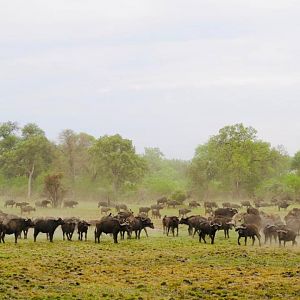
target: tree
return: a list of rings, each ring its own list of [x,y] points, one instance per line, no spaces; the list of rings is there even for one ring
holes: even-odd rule
[[[19,128],[16,122],[15,122],[7,121],[9,122],[1,123],[0,128],[0,155],[9,150],[13,149],[19,140],[19,138],[17,135]]]
[[[27,175],[28,180],[28,190],[27,195],[30,199],[32,188],[32,179],[35,177],[47,168],[51,162],[52,158],[52,145],[44,135],[43,131],[33,124],[28,124],[22,130],[22,138],[15,137],[16,142],[13,147],[5,150],[2,154],[0,160],[0,164],[4,173],[8,177]],[[29,130],[30,128],[35,130]]]
[[[74,185],[76,178],[81,174],[89,172],[90,166],[89,156],[88,149],[91,147],[95,140],[93,137],[85,133],[81,133],[77,134],[73,131],[69,129],[62,131],[59,137],[60,142],[59,147],[63,155],[62,156],[63,165],[67,175],[69,176],[73,185]]]
[[[219,182],[222,184],[224,191],[231,192],[234,197],[240,197],[241,191],[245,192],[249,195],[253,193],[255,189],[262,180],[279,172],[284,170],[287,165],[283,162],[287,161],[287,157],[275,149],[271,148],[270,144],[256,139],[256,130],[251,127],[246,127],[242,124],[237,124],[232,126],[227,126],[221,129],[217,135],[211,137],[207,143],[198,147],[195,156],[192,161],[189,174],[194,184],[199,183],[203,188],[207,188],[212,181]]]
[[[147,163],[149,172],[151,172],[152,173],[160,170],[162,166],[162,162],[164,158],[164,154],[161,152],[159,148],[152,148],[149,147],[145,148],[145,153],[143,156]]]
[[[300,151],[296,152],[298,153],[295,153],[294,157],[292,159],[291,166],[292,170],[294,170],[298,172],[299,175],[300,173]]]
[[[56,208],[60,206],[61,206],[62,201],[64,196],[66,192],[62,185],[62,181],[63,175],[62,173],[55,173],[57,174],[47,175],[44,180],[44,192],[47,197],[51,202],[52,203],[52,207]]]
[[[22,137],[25,139],[27,139],[34,136],[45,136],[45,132],[34,123],[28,123],[23,127],[21,131],[22,131]]]
[[[106,135],[98,139],[90,149],[92,160],[96,168],[96,176],[104,178],[112,185],[114,192],[118,193],[124,186],[126,182],[134,184],[142,180],[143,177],[147,168],[145,160],[136,154],[132,141],[127,139],[123,139],[120,135],[116,134],[117,135],[110,136]]]
[[[148,169],[142,184],[144,191],[148,191],[150,197],[158,197],[164,195],[169,195],[173,192],[177,190],[186,190],[187,184],[186,176],[187,172],[188,162],[174,159],[170,160],[165,158],[163,153],[161,152],[159,148],[145,148],[145,153],[142,157],[147,161]]]

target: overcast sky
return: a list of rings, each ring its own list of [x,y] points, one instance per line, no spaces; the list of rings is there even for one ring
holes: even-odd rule
[[[132,139],[139,153],[143,152],[144,147],[159,147],[168,158],[191,159],[197,145],[204,143],[223,126],[241,122],[258,130],[258,137],[269,142],[274,146],[282,144],[291,155],[300,148],[300,1],[284,0],[235,0],[180,0],[122,0],[118,1],[82,0],[34,0],[0,0],[0,123],[9,120],[23,124],[34,121],[43,129],[51,140],[55,140],[63,129],[70,128],[78,132],[86,132],[97,137],[107,134],[119,133],[124,137]]]

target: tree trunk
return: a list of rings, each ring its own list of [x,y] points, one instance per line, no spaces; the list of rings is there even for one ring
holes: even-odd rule
[[[29,171],[28,182],[28,191],[27,198],[29,199],[31,198],[32,184],[32,179],[34,171],[34,165],[33,163],[31,170]]]

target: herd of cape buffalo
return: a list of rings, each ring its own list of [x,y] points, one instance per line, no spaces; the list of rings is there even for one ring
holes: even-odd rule
[[[46,233],[48,239],[52,242],[55,230],[61,225],[63,237],[71,240],[76,228],[79,240],[87,239],[87,233],[90,226],[94,226],[95,243],[100,243],[101,233],[111,234],[115,243],[118,243],[118,234],[123,240],[126,232],[128,239],[134,234],[136,239],[140,239],[140,233],[144,230],[148,238],[147,227],[154,229],[154,225],[149,216],[150,211],[152,219],[161,219],[164,234],[168,236],[170,232],[174,236],[178,236],[178,228],[180,223],[188,226],[188,234],[192,236],[198,234],[200,242],[206,243],[206,237],[210,237],[210,243],[214,244],[216,232],[220,230],[224,231],[225,238],[229,238],[229,231],[233,229],[238,233],[238,245],[243,237],[246,246],[248,238],[252,238],[252,246],[256,238],[261,246],[261,233],[263,233],[265,243],[279,242],[280,245],[290,241],[295,246],[297,236],[300,232],[300,208],[294,208],[288,212],[282,220],[279,214],[267,213],[261,209],[265,207],[274,206],[286,210],[290,204],[290,200],[279,200],[273,199],[269,202],[256,199],[252,203],[248,201],[241,201],[240,204],[227,202],[223,203],[221,208],[216,202],[204,201],[205,216],[196,215],[186,216],[195,208],[201,206],[200,202],[190,201],[187,208],[179,208],[179,216],[162,216],[161,211],[167,208],[175,208],[180,204],[173,200],[162,197],[149,207],[140,207],[137,216],[124,204],[118,204],[113,207],[103,200],[98,203],[101,214],[106,214],[100,220],[82,220],[78,218],[58,218],[48,217],[32,219],[22,216],[25,213],[29,214],[37,208],[47,208],[51,201],[45,200],[36,202],[34,208],[26,202],[16,202],[10,199],[5,202],[4,207],[19,207],[21,211],[21,216],[9,214],[0,210],[0,242],[5,243],[5,235],[14,235],[16,243],[23,236],[25,240],[29,229],[33,227],[33,237],[35,242],[39,233]],[[64,207],[71,208],[78,205],[77,201],[64,201]],[[112,209],[116,210],[115,215],[111,214]]]

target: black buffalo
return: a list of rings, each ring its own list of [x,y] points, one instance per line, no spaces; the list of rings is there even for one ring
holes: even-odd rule
[[[66,200],[68,201],[64,201],[64,207],[67,208],[73,208],[79,204],[77,201],[71,200]]]
[[[162,197],[157,200],[157,205],[163,205],[167,204],[168,199],[166,198],[168,197]]]
[[[237,209],[229,207],[225,207],[227,208],[219,208],[214,211],[215,218],[216,217],[226,217],[231,218],[236,214],[238,213]]]
[[[12,218],[10,219],[6,219],[2,221],[1,220],[0,229],[0,241],[1,243],[1,239],[4,244],[4,239],[6,234],[11,235],[9,234],[14,234],[15,238],[15,243],[17,243],[17,240],[23,230],[27,229],[34,226],[34,225],[31,219],[16,218]]]
[[[220,224],[212,222],[206,221],[204,221],[199,224],[197,229],[199,234],[199,241],[200,243],[202,239],[206,244],[205,236],[207,235],[209,236],[211,240],[211,244],[214,244],[214,241],[216,233],[219,229],[221,226]]]
[[[181,208],[183,209],[179,209],[179,217],[185,217],[186,215],[187,214],[191,212],[191,210],[186,208]]]
[[[148,217],[148,214],[151,209],[150,207],[140,207],[139,209],[139,213],[145,213]]]
[[[199,215],[195,215],[197,216],[192,216],[184,218],[181,218],[179,224],[183,224],[188,225],[188,233],[191,237],[192,234],[194,236],[198,229],[201,222],[206,221],[208,220],[206,218]],[[194,234],[193,232],[194,229]]]
[[[87,239],[87,232],[90,225],[91,227],[91,224],[85,221],[81,220],[82,221],[79,221],[77,225],[78,235],[78,239],[82,241],[83,239],[83,234],[85,234],[85,242]]]
[[[130,233],[133,232],[135,232],[135,237],[136,239],[140,239],[140,235],[142,230],[144,229],[145,231],[146,227],[148,227],[154,229],[154,226],[150,218],[146,217],[136,216],[138,217],[132,217],[128,219],[130,228]],[[148,234],[147,235],[148,237]]]
[[[47,208],[50,203],[51,205],[51,201],[47,200],[44,200],[40,201],[36,201],[35,204],[36,207],[45,208]]]
[[[7,200],[6,202],[5,200],[4,207],[7,208],[9,206],[11,206],[11,208],[17,203],[13,200]]]
[[[259,245],[261,245],[260,239],[261,239],[258,228],[255,225],[251,224],[244,224],[242,225],[237,227],[236,230],[238,233],[238,245],[242,245],[240,243],[240,238],[244,237],[245,239],[245,245],[247,245],[247,237],[253,238],[252,239],[252,245],[254,245],[255,240],[255,236],[256,236],[259,242]]]
[[[218,224],[220,225],[218,229],[219,230],[224,230],[225,239],[228,238],[229,238],[229,230],[231,230],[232,229],[234,224],[231,219],[232,218],[224,217],[217,217],[213,219],[213,223]]]
[[[63,234],[63,240],[65,240],[65,236],[67,236],[67,238],[70,242],[71,241],[77,224],[77,220],[75,218],[71,218],[69,219],[64,219],[63,222],[64,222],[61,226],[61,227]]]
[[[39,233],[46,233],[48,237],[49,235],[50,242],[53,242],[53,239],[54,233],[57,227],[64,224],[64,222],[61,218],[55,219],[51,218],[47,218],[45,219],[37,219],[34,223],[34,242],[36,242],[36,239]]]
[[[109,205],[107,202],[103,201],[99,201],[98,204],[98,208],[103,207],[108,207]]]
[[[152,209],[151,213],[152,211],[152,217],[155,218],[161,219],[161,215],[159,210],[157,209]]]
[[[95,237],[95,244],[96,242],[100,243],[100,237],[102,233],[108,234],[112,234],[113,236],[114,243],[118,243],[117,237],[118,238],[119,231],[125,230],[129,233],[129,224],[126,222],[122,223],[119,219],[109,216],[101,219],[96,225],[95,232],[94,231]]]
[[[163,221],[162,219],[163,229],[163,233],[166,233],[168,237],[169,234],[170,228],[174,238],[175,235],[175,230],[176,228],[177,232],[176,236],[178,236],[178,229],[179,221],[178,217],[174,216],[169,216],[171,217],[164,216]]]
[[[296,239],[296,233],[293,231],[289,229],[285,229],[287,230],[277,230],[279,243],[279,246],[281,246],[281,241],[285,242],[284,243],[284,247],[286,244],[286,242],[291,241],[293,246],[297,244]]]
[[[128,211],[128,208],[126,204],[119,204],[115,205],[115,208],[117,212],[120,212],[121,210],[126,211]]]
[[[278,234],[277,232],[278,228],[277,226],[272,224],[273,225],[266,225],[263,230],[264,236],[265,236],[265,240],[264,243],[266,244],[269,239],[269,241],[271,245],[272,241],[273,238],[276,243]]]

